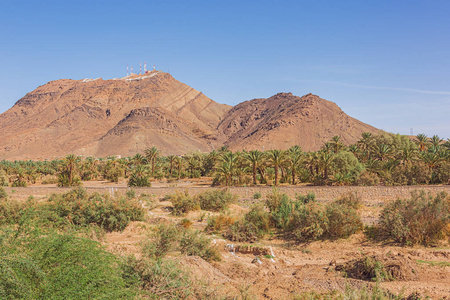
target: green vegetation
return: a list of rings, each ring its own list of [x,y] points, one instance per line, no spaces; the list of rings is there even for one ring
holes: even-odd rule
[[[430,138],[420,134],[413,140],[405,136],[384,133],[377,135],[363,133],[360,139],[353,145],[345,146],[339,137],[335,136],[318,151],[304,153],[299,146],[294,146],[287,150],[272,149],[263,152],[258,150],[232,152],[226,147],[207,153],[194,152],[181,156],[161,156],[160,150],[154,147],[145,150],[143,155],[139,153],[132,157],[120,158],[113,156],[103,159],[89,157],[83,158],[70,154],[61,160],[45,161],[0,161],[0,186],[8,186],[23,187],[30,183],[49,182],[49,178],[57,177],[59,186],[75,186],[80,184],[80,180],[107,180],[115,183],[122,177],[127,180],[129,186],[151,186],[151,179],[164,179],[198,178],[204,176],[214,177],[213,185],[236,186],[261,184],[270,185],[309,183],[320,185],[406,185],[429,184],[447,184],[450,179],[450,140],[444,141],[436,135]]]
[[[409,199],[399,199],[388,204],[382,210],[378,224],[366,230],[369,236],[385,239],[390,239],[398,243],[405,245],[410,245],[421,244],[427,246],[436,244],[439,240],[450,236],[449,228],[450,220],[450,198],[446,193],[442,192],[434,197],[430,194],[427,194],[423,191],[414,191]]]

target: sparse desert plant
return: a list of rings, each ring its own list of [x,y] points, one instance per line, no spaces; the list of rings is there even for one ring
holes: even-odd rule
[[[179,226],[180,225],[187,229],[188,227],[189,229],[192,225],[193,224],[192,221],[186,218],[184,218],[179,222]]]
[[[258,240],[258,228],[253,224],[249,222],[245,222],[245,218],[234,223],[224,235],[224,237],[232,241],[239,242],[254,242]]]
[[[408,245],[421,244],[426,246],[435,244],[441,239],[445,237],[450,223],[450,198],[444,191],[433,197],[431,194],[427,194],[423,191],[413,191],[410,199],[398,199],[386,205],[381,212],[379,223],[375,227],[375,231],[383,237],[391,239],[396,242]]]
[[[269,213],[265,210],[263,205],[261,204],[257,204],[252,206],[250,210],[244,217],[245,222],[250,223],[254,225],[256,229],[256,235],[259,237],[263,237],[269,231],[270,227],[270,217]]]
[[[5,171],[1,168],[0,169],[0,187],[4,186],[8,186],[9,184],[9,180],[7,175]]]
[[[217,215],[209,216],[207,220],[207,225],[205,229],[206,232],[217,233],[222,231],[223,230],[227,229],[237,221],[237,217],[229,214],[230,213],[222,213]]]
[[[357,210],[357,209],[361,208],[362,204],[362,202],[361,198],[358,194],[357,192],[350,192],[343,194],[334,202],[340,205],[348,206],[349,207]]]
[[[187,190],[183,191],[185,192],[177,191],[176,190],[174,194],[170,194],[165,196],[164,199],[169,201],[173,204],[173,209],[172,213],[175,215],[180,215],[185,214],[191,211],[200,209],[200,206],[197,200],[197,198],[193,197],[189,194]]]
[[[327,236],[331,238],[346,238],[353,234],[362,229],[363,225],[359,213],[351,206],[347,206],[338,200],[331,203],[326,206],[326,214],[328,221]]]
[[[107,231],[124,230],[130,221],[138,221],[142,220],[144,216],[144,212],[140,203],[136,200],[127,199],[123,197],[113,198],[106,194],[102,195],[95,193],[89,196],[84,189],[80,188],[69,191],[64,194],[52,194],[46,204],[48,211],[54,211],[59,217],[64,218],[77,225],[83,225],[96,224]]]
[[[221,257],[220,253],[217,247],[211,244],[211,240],[207,237],[202,234],[198,231],[190,230],[186,230],[182,233],[179,245],[179,249],[181,253],[190,256],[197,255],[208,261],[220,261]]]
[[[316,201],[316,197],[314,193],[311,192],[306,195],[297,194],[296,192],[296,197],[295,197],[298,202],[305,204]]]
[[[142,245],[142,252],[145,257],[152,259],[156,258],[158,259],[163,257],[169,252],[176,249],[180,236],[180,228],[172,224],[167,225],[165,224],[159,224],[155,229],[155,230],[148,240],[144,241]]]
[[[271,193],[267,195],[267,197],[265,203],[270,212],[276,211],[280,205],[281,202],[283,198],[288,198],[288,196],[287,195],[280,192],[279,189],[275,188],[273,188]]]
[[[253,199],[260,199],[262,196],[260,192],[256,192],[255,194],[254,192]]]
[[[208,190],[204,192],[199,194],[195,197],[201,208],[201,209],[211,211],[222,211],[226,209],[229,205],[237,200],[237,195],[232,194],[226,189],[215,189],[213,190]]]
[[[301,242],[316,240],[322,237],[328,230],[329,222],[326,212],[323,206],[318,203],[314,202],[309,203],[301,206],[294,211],[290,226],[294,238]]]

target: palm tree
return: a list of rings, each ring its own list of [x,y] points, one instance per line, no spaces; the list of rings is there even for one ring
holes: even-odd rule
[[[63,164],[64,170],[63,172],[67,174],[68,181],[68,185],[70,186],[74,185],[74,175],[76,171],[79,161],[80,163],[80,158],[74,154],[70,154],[65,157]]]
[[[419,134],[415,137],[418,139],[415,141],[418,146],[419,146],[419,150],[422,152],[426,150],[428,146],[428,137],[424,134]]]
[[[134,154],[136,155],[132,157],[132,160],[133,164],[138,165],[143,165],[147,163],[147,160],[142,154],[138,153],[136,154]]]
[[[169,162],[169,177],[172,177],[174,162],[175,164],[176,156],[174,155],[171,155],[167,156],[167,158]]]
[[[147,160],[151,162],[152,169],[151,174],[152,177],[154,177],[155,163],[156,162],[160,152],[157,148],[153,146],[152,148],[144,150],[146,151],[144,152],[147,159]]]
[[[303,154],[300,147],[296,145],[296,146],[291,147],[288,151],[288,161],[291,172],[291,175],[292,185],[296,185],[296,170],[298,167],[302,162]]]
[[[332,149],[334,153],[336,153],[343,149],[345,147],[341,140],[341,137],[339,136],[333,136],[330,143]]]
[[[276,187],[278,184],[278,177],[279,169],[284,162],[286,157],[285,152],[281,150],[276,149],[274,150],[268,150],[266,153],[269,165],[274,168],[275,184]]]
[[[432,146],[436,147],[436,148],[440,147],[442,142],[443,142],[443,138],[442,140],[438,135],[433,135],[430,141]]]
[[[264,157],[264,153],[258,150],[252,150],[249,152],[244,151],[243,154],[244,159],[248,162],[252,170],[253,184],[254,185],[258,184],[257,183],[256,176],[258,167],[260,166],[262,162]]]

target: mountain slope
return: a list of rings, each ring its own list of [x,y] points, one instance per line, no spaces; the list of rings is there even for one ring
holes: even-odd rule
[[[129,117],[133,110],[139,109],[154,108],[154,112],[168,119],[176,120],[181,134],[185,137],[183,141],[183,150],[192,151],[208,151],[212,150],[211,141],[202,137],[215,134],[219,121],[230,107],[213,101],[198,91],[176,80],[169,74],[161,72],[151,72],[143,75],[136,75],[114,80],[58,80],[39,87],[22,98],[8,111],[0,115],[0,126],[3,134],[0,140],[0,157],[4,159],[46,158],[63,156],[69,153],[84,155],[98,155],[131,154],[143,151],[152,141],[143,144],[133,141],[121,142],[122,147],[116,149],[114,145],[108,142],[108,133],[117,126],[122,130],[116,130],[115,137],[130,138],[130,133],[123,130],[123,122]],[[153,110],[148,110],[146,114],[135,114],[126,123],[139,123],[141,127],[129,126],[144,131],[132,133],[137,136],[155,137],[160,130],[164,129],[164,124],[155,124],[147,117]],[[166,140],[166,147],[161,147],[165,152],[181,154],[181,149]],[[160,141],[165,139],[160,137]]]
[[[369,132],[376,133],[381,131],[373,127],[348,116],[334,103],[323,99],[313,94],[309,94],[301,97],[295,96],[290,93],[280,93],[266,99],[255,99],[238,104],[228,112],[218,126],[219,136],[218,141],[235,150],[245,149],[249,150],[254,149],[266,150],[271,149],[286,149],[294,145],[300,145],[304,151],[312,151],[317,150],[337,134],[345,144],[355,143],[360,137],[362,132]]]

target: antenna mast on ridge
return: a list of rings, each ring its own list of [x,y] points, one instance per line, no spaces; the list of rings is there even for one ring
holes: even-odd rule
[[[147,66],[145,61],[144,63],[144,73],[148,72],[147,71]]]
[[[140,60],[140,69],[139,73],[141,76],[142,72],[142,63]]]

